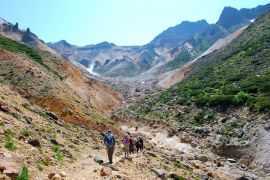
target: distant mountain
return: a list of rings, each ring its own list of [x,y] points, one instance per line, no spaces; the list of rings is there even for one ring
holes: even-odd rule
[[[174,120],[184,124],[189,123],[189,124],[198,123],[198,125],[209,122],[202,116],[199,120],[195,118],[190,118],[190,115],[185,117],[189,112],[182,113],[179,120],[179,106],[191,108],[200,108],[205,112],[207,108],[211,108],[216,112],[224,112],[228,108],[231,110],[237,107],[245,109],[245,111],[270,112],[270,83],[269,79],[270,71],[270,45],[269,41],[270,37],[270,11],[259,18],[251,25],[245,29],[242,33],[235,36],[236,38],[223,49],[207,55],[196,61],[188,71],[186,77],[183,81],[167,90],[141,101],[136,105],[132,109],[145,119],[166,120],[170,117]]]
[[[220,17],[217,23],[218,24],[222,26],[228,30],[232,32],[233,31],[240,27],[242,25],[244,25],[250,23],[250,21],[255,19],[259,16],[266,12],[266,11],[270,9],[270,4],[266,4],[266,5],[255,7],[257,8],[247,9],[245,8],[238,10],[234,8],[230,7],[225,7],[222,12]]]
[[[176,27],[171,27],[164,31],[153,39],[147,46],[151,46],[162,48],[166,48],[171,49],[176,47],[181,43],[187,40],[197,34],[199,34],[203,32],[207,29],[208,29],[210,25],[204,20],[199,20],[201,21],[194,22],[184,21],[180,24],[175,26]]]
[[[48,46],[55,50],[67,59],[78,62],[87,67],[92,66],[94,71],[104,76],[117,77],[137,77],[142,79],[140,75],[156,77],[163,73],[174,70],[194,59],[198,57],[214,44],[217,40],[224,38],[240,28],[248,25],[255,19],[270,8],[270,4],[250,9],[242,9],[238,10],[230,7],[225,7],[217,23],[215,24],[209,24],[204,20],[193,22],[185,21],[164,31],[147,44],[143,46],[118,46],[112,43],[104,42],[97,44],[84,46],[82,47],[71,45],[65,41],[61,41],[56,43],[49,43]],[[157,76],[149,73],[160,73]]]
[[[170,56],[174,59],[161,67],[160,66],[161,72],[165,72],[176,69],[184,64],[190,60],[194,59],[198,57],[205,51],[209,48],[218,40],[224,38],[230,34],[234,32],[240,28],[248,25],[262,14],[268,10],[270,10],[270,4],[268,4],[263,6],[259,6],[255,8],[249,9],[242,9],[238,10],[234,8],[230,7],[225,7],[217,23],[209,25],[207,29],[203,32],[199,34],[195,35],[182,43],[174,49],[170,51]]]

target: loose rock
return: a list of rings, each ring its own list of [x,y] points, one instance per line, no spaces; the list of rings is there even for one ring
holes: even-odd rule
[[[208,161],[208,157],[204,156],[202,156],[198,159],[203,162],[207,162]]]
[[[155,174],[159,177],[163,179],[165,179],[165,171],[163,169],[153,168],[152,171],[156,173]]]
[[[236,160],[231,158],[226,159],[231,163],[236,163]]]
[[[102,164],[104,162],[99,156],[95,156],[94,159],[94,161],[100,164]]]
[[[32,139],[28,141],[29,144],[35,147],[41,147],[41,144],[39,140],[37,139]]]
[[[111,168],[107,167],[102,167],[104,168],[101,168],[100,172],[100,176],[111,176],[112,175],[112,171]]]

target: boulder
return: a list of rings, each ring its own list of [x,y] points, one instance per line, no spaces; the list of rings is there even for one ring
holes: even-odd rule
[[[224,123],[228,121],[229,119],[229,117],[224,117],[222,118],[221,118],[217,121],[223,123]]]
[[[62,179],[61,175],[57,174],[56,174],[50,179],[53,180],[62,180]]]
[[[152,170],[159,178],[164,179],[166,178],[165,170],[156,168],[152,168]]]
[[[235,163],[238,162],[234,159],[230,158],[226,159],[231,163]]]
[[[205,175],[202,175],[201,178],[201,180],[209,180],[209,176]]]
[[[266,124],[265,126],[264,124],[264,128],[266,131],[270,131],[270,124]]]
[[[61,172],[60,173],[61,178],[62,177],[66,177],[66,173],[63,171]]]
[[[23,167],[23,160],[19,158],[15,157],[0,157],[0,162],[1,172],[5,175],[9,177],[10,179],[15,180],[17,176],[18,176],[22,173]]]
[[[204,156],[200,156],[202,157],[199,157],[199,160],[202,162],[207,162],[208,161],[208,157]]]
[[[236,179],[237,180],[249,180],[251,179],[245,176],[242,176]]]
[[[240,138],[242,138],[244,134],[244,132],[241,128],[238,132],[235,133],[237,133],[237,137]]]
[[[267,174],[269,174],[270,172],[270,163],[269,162],[264,164],[263,165],[262,170]]]
[[[95,156],[94,159],[94,161],[100,164],[102,164],[104,162],[99,156]]]
[[[112,171],[110,167],[102,167],[100,171],[100,176],[112,176]]]
[[[46,112],[46,113],[49,117],[49,118],[54,120],[58,120],[58,118],[54,113],[50,112]]]
[[[35,147],[41,147],[41,143],[40,143],[39,139],[35,138],[36,139],[32,139],[28,141],[29,144]]]
[[[191,143],[191,147],[196,148],[197,147],[197,143],[193,141]]]
[[[57,173],[50,173],[49,175],[48,173],[48,178],[50,179]]]
[[[29,117],[25,117],[24,115],[24,119],[27,124],[31,124],[32,123],[32,119]]]
[[[58,141],[54,139],[50,139],[50,142],[55,145],[59,145]]]
[[[179,180],[180,178],[180,176],[176,175],[178,174],[172,173],[170,174],[170,178],[172,178],[174,180]]]
[[[168,130],[168,137],[167,135],[168,138],[173,137],[176,133],[177,131],[175,129],[171,128]]]

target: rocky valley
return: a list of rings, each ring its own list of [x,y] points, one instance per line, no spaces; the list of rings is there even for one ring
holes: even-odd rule
[[[164,31],[147,44],[142,46],[120,46],[107,42],[91,45],[81,46],[73,45],[64,40],[54,43],[46,43],[28,29],[21,30],[18,23],[12,24],[1,18],[0,23],[0,179],[7,180],[43,180],[47,179],[58,180],[124,179],[139,180],[169,179],[180,180],[191,179],[216,180],[235,180],[270,179],[270,115],[270,4],[250,9],[237,9],[225,6],[217,23],[211,24],[204,20],[193,22],[185,21]],[[131,154],[129,158],[124,158],[121,140],[125,134],[144,138],[144,150],[138,153]],[[114,164],[109,164],[103,137],[108,130],[112,131],[116,138]]]

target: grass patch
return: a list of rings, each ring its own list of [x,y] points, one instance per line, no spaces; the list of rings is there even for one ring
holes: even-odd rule
[[[6,135],[5,148],[11,151],[15,151],[17,148],[13,141],[13,139],[12,139],[15,135],[15,133],[10,129],[6,129],[5,131]]]
[[[176,167],[187,171],[190,172],[194,171],[193,170],[193,169],[183,164],[182,165],[180,161],[174,160],[173,163]]]
[[[8,137],[12,137],[11,138],[15,136],[15,131],[14,133],[12,129],[6,129],[5,133],[6,131],[6,136]]]
[[[238,127],[236,126],[238,126],[236,122],[232,122],[234,123],[231,123],[224,128],[222,132],[223,135],[227,137],[228,137],[231,132],[233,132],[234,129]]]
[[[2,121],[0,121],[0,127],[6,126],[4,125],[6,124]]]
[[[184,180],[187,179],[182,176],[176,175],[174,178],[174,180]]]
[[[24,165],[21,175],[16,178],[16,180],[29,180],[30,179],[29,176],[28,168],[25,166]]]
[[[13,141],[11,137],[7,137],[5,144],[5,148],[11,151],[15,151],[17,148]]]
[[[55,154],[56,158],[58,162],[63,163],[64,161],[64,159],[62,155],[61,154],[60,147],[56,145],[53,145],[52,148],[52,150]]]
[[[32,134],[33,133],[29,131],[25,129],[21,131],[21,135],[22,135],[26,137],[30,137]]]

